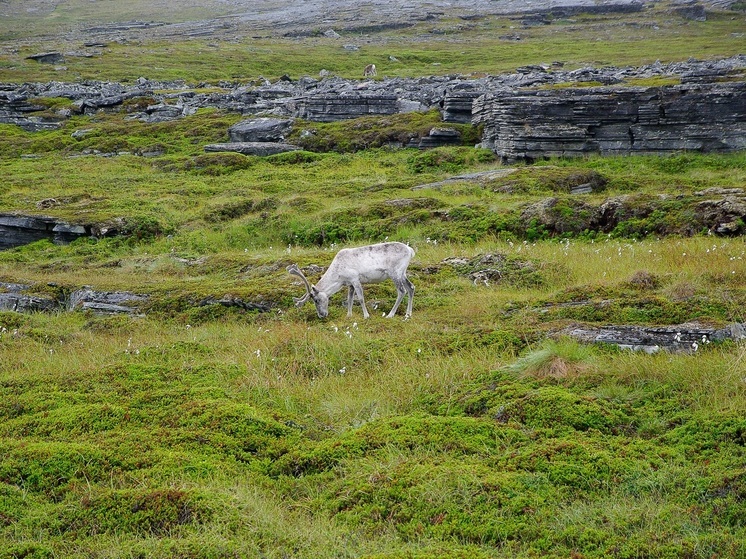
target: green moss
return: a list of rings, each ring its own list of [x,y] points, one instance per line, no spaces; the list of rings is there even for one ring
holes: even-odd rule
[[[185,525],[192,524],[202,524],[210,519],[211,514],[205,503],[206,499],[197,493],[171,489],[154,489],[150,490],[111,490],[87,495],[81,499],[80,506],[63,511],[59,520],[59,529],[66,534],[73,534],[77,537],[111,533],[131,533],[145,535],[164,536]]]

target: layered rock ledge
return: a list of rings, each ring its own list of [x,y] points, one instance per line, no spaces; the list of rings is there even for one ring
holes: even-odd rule
[[[691,84],[662,87],[602,87],[515,91],[485,94],[474,102],[474,123],[484,125],[482,145],[506,160],[532,160],[553,156],[575,156],[591,153],[610,155],[641,153],[667,153],[685,151],[714,152],[728,152],[746,149],[746,82]]]
[[[244,154],[264,156],[298,149],[283,140],[296,119],[323,122],[437,109],[446,123],[473,123],[483,130],[480,146],[491,150],[505,161],[530,161],[553,156],[576,156],[592,153],[611,155],[640,153],[661,154],[684,151],[729,152],[746,149],[746,54],[721,60],[654,64],[637,68],[584,68],[566,71],[558,67],[526,66],[511,74],[475,78],[467,76],[443,76],[414,79],[347,80],[325,74],[319,80],[306,76],[294,81],[286,76],[273,83],[263,79],[253,84],[220,84],[222,91],[204,93],[182,82],[155,82],[142,77],[133,85],[102,82],[27,84],[0,84],[0,123],[15,124],[31,132],[59,128],[73,114],[94,114],[100,111],[135,111],[126,117],[151,123],[186,117],[206,106],[253,117],[228,131],[231,142],[205,146],[206,151],[233,151]],[[461,142],[454,129],[442,127],[406,146],[424,149]],[[630,87],[628,81],[664,77],[680,84],[656,87]],[[72,105],[50,116],[41,98],[68,98]],[[84,137],[86,130],[73,132],[73,137]],[[601,87],[584,87],[582,84],[607,84]],[[143,102],[123,104],[137,98]]]

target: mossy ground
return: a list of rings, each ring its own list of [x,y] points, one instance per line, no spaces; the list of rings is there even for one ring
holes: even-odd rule
[[[698,190],[744,186],[744,154],[554,160],[515,171],[501,179],[449,182],[438,188],[412,189],[460,173],[500,168],[490,153],[465,146],[424,152],[383,147],[437,123],[435,114],[314,126],[318,141],[300,153],[265,158],[203,153],[202,145],[224,140],[239,115],[205,111],[175,122],[147,126],[110,113],[73,118],[59,131],[30,134],[5,125],[0,136],[2,211],[50,215],[76,223],[111,223],[126,235],[57,245],[44,241],[0,253],[0,281],[29,283],[34,293],[56,298],[84,285],[149,294],[144,316],[103,317],[85,313],[20,314],[0,311],[0,558],[98,557],[102,558],[357,557],[393,559],[547,557],[746,557],[746,421],[746,356],[742,343],[708,344],[691,354],[638,354],[556,338],[555,334],[576,323],[661,325],[692,321],[717,326],[746,321],[746,245],[743,234],[723,238],[689,226]],[[584,17],[525,32],[527,41],[485,53],[468,41],[405,54],[383,39],[363,55],[395,56],[407,64],[400,75],[448,71],[491,71],[560,57],[561,48],[574,48],[573,62],[627,63],[731,53],[732,14],[695,23],[670,20],[660,29]],[[407,241],[418,251],[409,269],[416,292],[412,319],[383,319],[395,296],[392,285],[368,286],[365,293],[373,316],[365,322],[358,307],[349,321],[338,294],[324,322],[309,307],[295,308],[291,299],[303,290],[284,270],[289,263],[326,265],[340,247],[388,239]],[[174,48],[167,61],[120,64],[136,45],[114,45],[101,62],[87,62],[86,74],[110,79],[156,77],[247,78],[222,51],[219,65],[198,41]],[[629,196],[643,211],[612,232],[585,231],[573,203],[597,204],[611,196]],[[308,59],[284,57],[298,42],[276,41],[272,57],[255,57],[268,74],[308,71]],[[562,231],[520,221],[524,207],[552,196]],[[12,56],[0,64],[1,79],[51,77]],[[315,37],[314,62],[353,76],[361,59],[318,58],[325,40]],[[263,304],[269,312],[201,302],[226,298]],[[580,42],[583,24],[607,37],[608,42]],[[597,184],[594,194],[570,195],[578,181]],[[83,71],[72,63],[57,80]],[[510,23],[478,22],[494,32]],[[77,141],[70,134],[83,128],[92,130]],[[113,157],[82,155],[127,152]]]

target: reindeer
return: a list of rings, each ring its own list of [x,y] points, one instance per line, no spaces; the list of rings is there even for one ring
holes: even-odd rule
[[[306,294],[300,298],[294,298],[296,305],[300,307],[310,299],[314,302],[319,318],[325,318],[328,314],[329,297],[348,285],[347,306],[347,317],[351,317],[354,297],[357,296],[362,308],[364,318],[368,318],[369,314],[365,304],[362,283],[379,283],[390,277],[397,289],[397,299],[387,318],[394,316],[405,294],[408,294],[406,317],[411,316],[413,302],[414,286],[406,276],[407,268],[415,250],[405,244],[393,241],[361,247],[341,249],[336,255],[326,271],[315,285],[311,285],[297,265],[293,264],[286,268],[290,274],[300,277],[306,288]]]
[[[366,77],[373,77],[377,75],[376,65],[374,64],[368,64],[364,69],[363,76]]]

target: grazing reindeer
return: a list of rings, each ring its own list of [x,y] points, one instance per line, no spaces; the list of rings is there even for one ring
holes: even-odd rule
[[[368,64],[364,69],[363,76],[366,77],[373,77],[377,75],[376,65],[374,64]]]
[[[306,288],[306,294],[300,298],[293,298],[297,306],[301,306],[311,299],[314,303],[319,317],[324,319],[328,314],[329,297],[341,290],[344,286],[348,286],[347,307],[347,316],[351,317],[354,295],[358,298],[362,307],[364,318],[368,318],[369,314],[365,304],[362,284],[380,282],[390,278],[395,284],[397,291],[397,299],[387,318],[394,316],[405,294],[408,294],[406,317],[411,316],[413,302],[414,286],[406,276],[407,267],[414,253],[413,249],[405,244],[397,242],[387,242],[355,248],[347,248],[339,251],[326,271],[315,285],[311,285],[295,263],[287,267],[288,272],[301,278]]]

